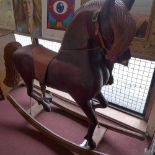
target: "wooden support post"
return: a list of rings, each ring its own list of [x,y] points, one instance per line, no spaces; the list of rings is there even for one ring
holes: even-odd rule
[[[107,129],[104,127],[100,125],[97,125],[94,132],[93,137],[94,142],[95,140],[97,147],[101,141],[102,140],[105,133]]]

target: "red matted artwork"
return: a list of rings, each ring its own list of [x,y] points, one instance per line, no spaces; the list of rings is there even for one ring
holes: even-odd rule
[[[81,0],[44,0],[44,3],[42,3],[42,37],[46,39],[48,39],[59,42],[62,42],[63,36],[64,38],[65,31],[71,21],[72,21],[75,14],[75,11],[79,9],[81,6]]]
[[[75,5],[75,0],[48,0],[47,7],[47,28],[51,29],[64,30],[65,30],[72,19],[74,15]]]

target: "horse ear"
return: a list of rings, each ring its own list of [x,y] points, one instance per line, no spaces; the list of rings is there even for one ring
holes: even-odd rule
[[[110,13],[112,6],[114,6],[115,2],[115,0],[107,0],[104,2],[104,6],[103,4],[101,11],[102,19],[106,19]]]
[[[136,0],[122,0],[123,2],[126,6],[128,10],[131,10],[132,7],[135,1]]]

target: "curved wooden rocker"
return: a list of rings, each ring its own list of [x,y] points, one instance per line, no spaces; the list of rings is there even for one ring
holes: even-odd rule
[[[85,148],[85,144],[80,145],[72,142],[58,135],[43,125],[38,121],[34,118],[43,111],[43,107],[37,103],[34,104],[30,109],[26,110],[16,101],[16,99],[12,93],[20,88],[21,87],[13,89],[8,95],[7,98],[10,102],[15,108],[28,122],[45,136],[53,141],[66,148],[73,152],[75,152],[82,155],[88,154],[89,155],[105,155],[105,154],[96,150],[92,150]],[[95,130],[93,139],[96,143],[98,145],[103,137],[107,127],[107,129],[109,129],[113,130],[122,134],[128,135],[128,136],[140,139],[142,140],[146,138],[144,133],[133,130],[123,127],[121,127],[105,123],[105,121],[100,118],[99,119],[99,124],[96,128]],[[62,109],[66,112],[79,118],[87,121],[87,118],[78,106],[71,102],[66,101],[66,99],[62,97],[58,97],[58,95],[53,93],[49,91],[47,91],[46,90],[47,96],[51,96],[52,94],[53,100],[51,104],[53,104]],[[39,87],[35,85],[34,90],[35,88],[34,93],[38,95],[39,96],[41,96],[41,92]]]
[[[8,95],[7,98],[14,107],[29,123],[39,131],[45,136],[50,139],[57,143],[58,144],[68,149],[73,152],[75,152],[81,155],[87,155],[85,154],[92,155],[107,155],[101,152],[97,152],[99,151],[87,149],[81,146],[66,139],[60,136],[53,132],[43,125],[38,121],[35,118],[35,116],[39,114],[43,109],[43,107],[38,105],[38,103],[35,104],[32,108],[32,109],[25,110],[16,100],[11,93],[12,91],[16,91],[15,90],[14,88]],[[102,135],[98,134],[99,137],[98,137],[101,141]],[[33,110],[33,108],[35,112],[32,114],[30,114],[30,110],[32,112]]]

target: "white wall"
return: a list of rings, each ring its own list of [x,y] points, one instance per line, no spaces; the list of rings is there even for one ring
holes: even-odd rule
[[[151,11],[151,7],[153,2],[153,0],[135,0],[134,4],[131,10],[133,12],[143,14],[150,15]]]

